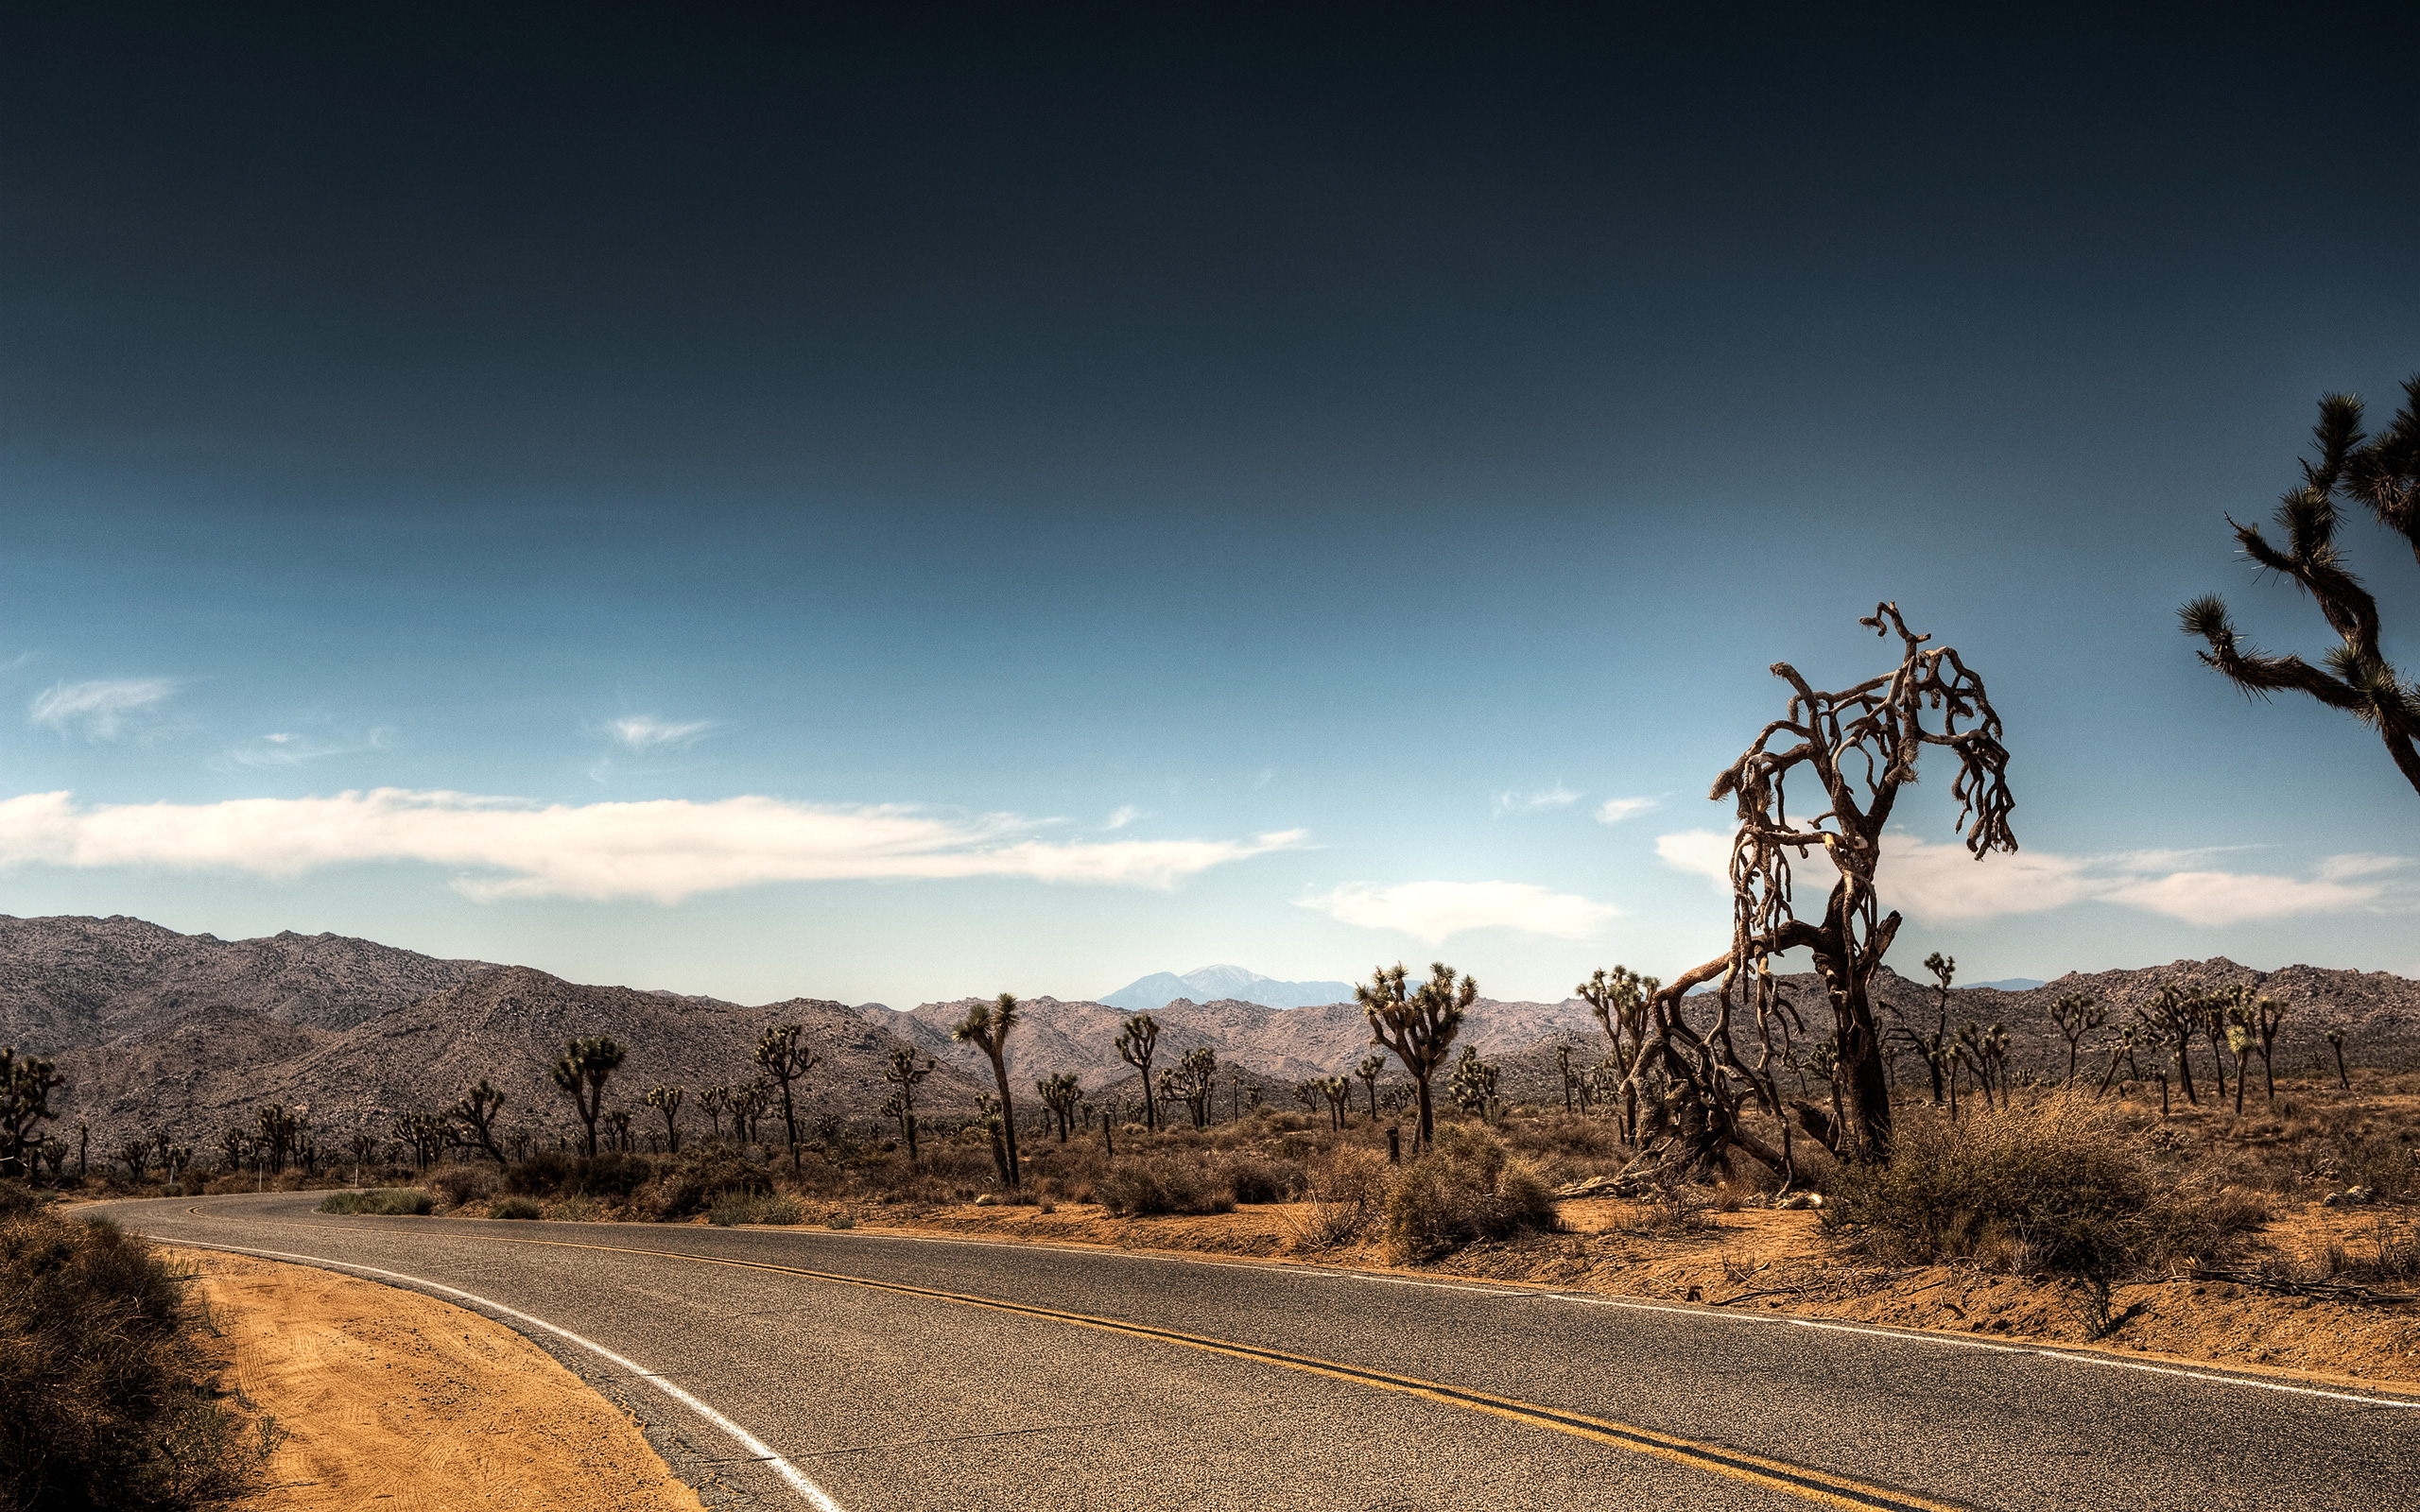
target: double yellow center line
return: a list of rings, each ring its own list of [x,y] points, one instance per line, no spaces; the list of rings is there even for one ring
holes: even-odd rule
[[[1317,1375],[1470,1410],[1664,1459],[1829,1506],[1893,1512],[1965,1512],[1956,1505],[1873,1483],[1633,1425],[1401,1374],[1097,1315],[908,1284],[786,1265],[664,1249],[481,1235],[447,1235],[485,1242],[634,1255],[773,1273],[1031,1317],[1160,1342]]]

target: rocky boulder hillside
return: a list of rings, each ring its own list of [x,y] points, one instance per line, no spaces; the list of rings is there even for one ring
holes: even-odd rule
[[[1374,1048],[1361,1008],[1350,1003],[1281,1009],[1229,999],[1201,1005],[1181,998],[1151,1015],[1161,1027],[1153,1064],[1155,1074],[1197,1045],[1209,1044],[1223,1064],[1238,1065],[1257,1075],[1282,1082],[1347,1073]],[[1114,1040],[1132,1014],[1095,1002],[1066,1002],[1046,997],[1026,1002],[1024,1023],[1011,1037],[1007,1059],[1014,1088],[1023,1093],[1038,1077],[1071,1071],[1089,1088],[1106,1087],[1134,1074],[1117,1056]],[[1492,1058],[1547,1039],[1601,1037],[1585,1005],[1577,999],[1550,1004],[1478,1000],[1470,1010],[1460,1040]],[[898,1011],[871,1005],[856,1010],[873,1022],[917,1043],[944,1063],[988,1080],[989,1067],[979,1051],[951,1042],[949,1030],[980,1000],[972,998]]]
[[[528,1127],[549,1138],[577,1130],[577,1120],[547,1073],[567,1038],[609,1035],[627,1046],[628,1058],[609,1087],[606,1105],[632,1109],[637,1128],[662,1126],[642,1097],[653,1084],[680,1084],[690,1090],[683,1126],[703,1130],[709,1122],[694,1099],[702,1088],[751,1081],[757,1036],[769,1024],[797,1022],[821,1060],[801,1087],[800,1117],[833,1111],[857,1124],[873,1121],[889,1091],[881,1072],[897,1040],[840,1003],[801,999],[752,1007],[621,988],[577,985],[528,968],[494,968],[457,987],[338,1031],[284,1024],[254,1011],[211,1007],[144,1036],[59,1057],[68,1078],[60,1127],[86,1121],[113,1139],[161,1131],[187,1143],[208,1143],[226,1126],[251,1126],[259,1104],[307,1106],[315,1127],[339,1138],[360,1129],[389,1134],[399,1112],[442,1108],[484,1076],[507,1092],[503,1125]],[[946,1068],[925,1083],[919,1103],[961,1118],[973,1106],[975,1088]]]
[[[0,1041],[43,1057],[153,1034],[207,1008],[249,1012],[285,1025],[339,1031],[494,969],[492,963],[435,958],[374,942],[327,934],[308,936],[292,934],[229,942],[206,934],[188,936],[132,918],[63,917],[25,919],[0,916]]]

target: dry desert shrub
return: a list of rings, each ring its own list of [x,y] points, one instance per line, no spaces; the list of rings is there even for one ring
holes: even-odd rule
[[[1377,1228],[1393,1190],[1394,1172],[1383,1156],[1371,1149],[1342,1148],[1332,1152],[1309,1170],[1304,1198],[1305,1212],[1292,1224],[1297,1252],[1315,1253],[1363,1241]]]
[[[1542,1173],[1529,1160],[1513,1156],[1491,1130],[1475,1125],[1446,1124],[1438,1127],[1435,1144],[1406,1168],[1389,1197],[1385,1213],[1388,1258],[1399,1263],[1420,1262],[1479,1240],[1506,1238],[1524,1229],[1554,1230],[1558,1226],[1551,1191]]]
[[[427,1185],[441,1206],[460,1209],[489,1199],[498,1191],[498,1173],[490,1165],[453,1164],[441,1167],[429,1177]]]
[[[340,1191],[330,1194],[318,1207],[320,1212],[342,1215],[428,1215],[436,1205],[429,1191],[420,1188],[379,1188],[360,1191]]]
[[[194,1336],[199,1321],[187,1307],[177,1279],[147,1245],[105,1222],[64,1222],[38,1210],[24,1188],[0,1182],[0,1510],[165,1512],[223,1503],[248,1492],[275,1440],[274,1420],[265,1418],[251,1433],[219,1403],[211,1364]]]
[[[2059,1091],[2027,1105],[1969,1110],[1954,1122],[1934,1115],[1907,1118],[1897,1133],[1891,1164],[1839,1167],[1823,1214],[1825,1227],[1851,1233],[1871,1254],[1902,1264],[1962,1260],[2008,1272],[2051,1271],[2107,1278],[2156,1269],[2187,1256],[2212,1257],[2230,1235],[2266,1217],[2265,1203],[2242,1188],[2218,1188],[2205,1177],[2163,1174],[2117,1111],[2079,1092]]]
[[[1097,1186],[1098,1198],[1112,1216],[1202,1215],[1231,1211],[1236,1204],[1231,1190],[1198,1161],[1184,1160],[1171,1154],[1156,1154],[1120,1161]]]

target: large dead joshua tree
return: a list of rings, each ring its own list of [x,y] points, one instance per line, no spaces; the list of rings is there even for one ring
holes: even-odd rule
[[[2303,483],[2284,495],[2275,522],[2286,538],[2281,551],[2256,526],[2229,520],[2243,552],[2256,566],[2290,578],[2315,601],[2342,644],[2330,649],[2319,668],[2291,654],[2269,655],[2241,643],[2220,595],[2204,595],[2180,609],[2183,630],[2207,643],[2201,658],[2252,696],[2265,698],[2273,689],[2298,689],[2331,708],[2350,713],[2377,730],[2406,782],[2420,792],[2420,683],[2405,683],[2380,651],[2380,616],[2377,601],[2345,566],[2335,539],[2340,495],[2365,506],[2382,525],[2403,536],[2420,559],[2420,375],[2405,382],[2405,403],[2385,432],[2372,439],[2362,435],[2363,404],[2357,397],[2325,395],[2313,434],[2320,459],[2302,463]]]
[[[1915,781],[1925,747],[1942,747],[1959,763],[1952,786],[1966,848],[1979,859],[1993,850],[2014,851],[2000,724],[1980,682],[1950,647],[1925,648],[1929,637],[1908,630],[1894,604],[1886,603],[1858,623],[1903,643],[1896,668],[1837,693],[1818,692],[1788,662],[1770,668],[1793,690],[1789,707],[1716,782],[1709,798],[1736,799],[1738,825],[1728,871],[1735,901],[1731,949],[1653,991],[1649,1035],[1630,1077],[1643,1097],[1657,1097],[1642,1138],[1657,1165],[1675,1172],[1723,1163],[1736,1148],[1779,1170],[1790,1166],[1788,1126],[1774,1071],[1777,1050],[1804,1029],[1772,971],[1771,957],[1802,947],[1810,953],[1831,1011],[1838,1120],[1801,1107],[1802,1121],[1841,1157],[1864,1162],[1889,1160],[1893,1117],[1870,985],[1903,920],[1897,912],[1881,913],[1875,885],[1882,837],[1902,787]],[[1835,875],[1820,919],[1802,918],[1795,905],[1793,865],[1819,852]],[[1711,1024],[1693,1025],[1682,1008],[1690,989],[1720,978]],[[1784,1122],[1778,1149],[1745,1127],[1740,1115],[1753,1103]],[[1791,815],[1787,793],[1792,778],[1818,790],[1804,817]],[[1743,1056],[1738,1040],[1750,1029],[1757,1036],[1755,1059]]]

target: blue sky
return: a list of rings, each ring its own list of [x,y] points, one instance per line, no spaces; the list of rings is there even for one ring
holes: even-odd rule
[[[2218,589],[2263,645],[2324,649],[2317,613],[2236,559],[2222,516],[2266,516],[2325,390],[2386,400],[2420,361],[2420,199],[2388,191],[2414,129],[2386,77],[2412,23],[2384,10],[2291,29],[2253,15],[2196,38],[2040,21],[1972,35],[1780,14],[1759,39],[1491,14],[1372,32],[1346,10],[1321,25],[1079,25],[968,15],[910,28],[529,21],[469,43],[454,23],[50,19],[11,50],[0,128],[0,911],[127,913],[223,936],[321,930],[743,1000],[1089,993],[1219,959],[1297,979],[1443,955],[1501,996],[1558,996],[1598,965],[1671,973],[1721,947],[1727,908],[1704,871],[1710,780],[1782,705],[1773,660],[1837,683],[1884,664],[1857,618],[1888,597],[1982,674],[2007,724],[2020,855],[1979,865],[1947,854],[1946,774],[1903,811],[1900,967],[1945,948],[1974,981],[2223,954],[2420,973],[2420,804],[2366,730],[2306,703],[2249,704],[2194,661],[2174,606]],[[2405,667],[2420,657],[2420,566],[2364,520],[2346,534]]]

